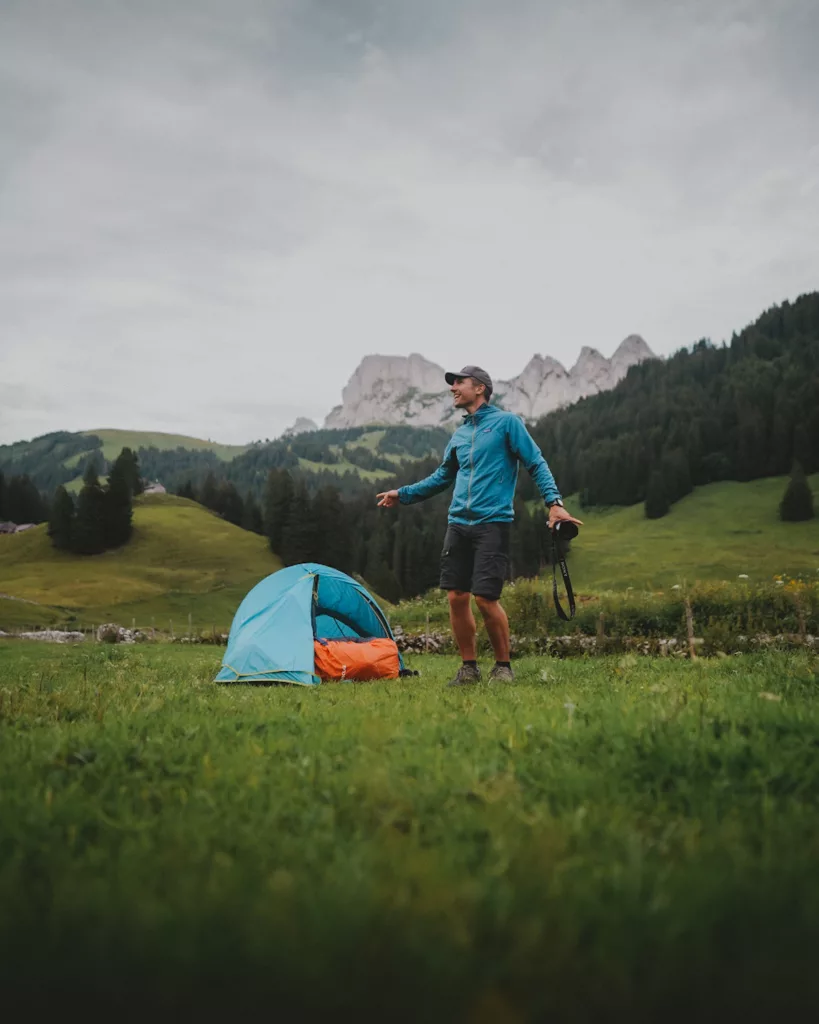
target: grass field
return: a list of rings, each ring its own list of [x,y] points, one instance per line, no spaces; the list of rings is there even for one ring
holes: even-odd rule
[[[347,461],[332,463],[319,463],[300,457],[298,461],[300,470],[315,473],[325,471],[340,475],[350,472],[359,476],[364,480],[375,484],[392,476],[388,470],[366,470],[356,466],[352,463]]]
[[[585,524],[570,556],[572,577],[579,588],[591,591],[621,590],[627,587],[664,589],[678,583],[700,580],[732,580],[743,572],[752,580],[769,579],[778,574],[796,575],[819,570],[819,518],[803,523],[782,523],[778,517],[778,506],[787,483],[786,477],[773,477],[745,483],[726,482],[702,486],[673,506],[668,516],[658,520],[645,520],[642,505],[607,510],[581,509],[574,498],[565,499],[568,506]],[[808,478],[819,502],[819,474]]]
[[[168,630],[172,619],[178,630],[191,613],[196,627],[227,629],[238,604],[251,585],[279,566],[262,538],[233,527],[195,504],[172,496],[153,496],[136,501],[134,539],[124,549],[89,559],[53,551],[43,526],[16,537],[0,537],[0,593],[39,602],[44,610],[0,600],[0,630],[80,618],[87,624],[110,619],[127,625],[135,617],[138,624]],[[576,592],[586,596],[650,588],[668,593],[672,585],[705,581],[735,581],[740,573],[747,574],[751,584],[780,575],[816,575],[819,568],[819,518],[805,523],[780,523],[776,508],[786,482],[783,477],[744,483],[722,483],[700,488],[682,501],[663,520],[645,521],[641,507],[579,512],[586,523],[570,554],[569,563]],[[425,611],[412,604],[396,611],[393,621],[412,626],[423,622]],[[443,599],[432,594],[428,600],[435,621],[447,619]],[[819,495],[819,475],[811,483]],[[568,498],[570,510],[578,509]]]
[[[800,1020],[819,995],[815,964],[819,941],[819,724],[817,659],[807,654],[747,656],[695,662],[622,658],[582,661],[520,660],[516,686],[446,690],[454,660],[415,658],[421,677],[392,683],[326,685],[315,689],[220,687],[211,682],[220,657],[212,648],[82,646],[64,649],[0,641],[0,977],[5,1007],[22,997],[30,1015],[52,1000],[63,1017],[72,1010],[136,1020],[162,1010],[220,1019],[257,1006],[272,1020],[343,1015],[386,1021]]]
[[[80,621],[88,625],[112,620],[129,625],[134,617],[138,625],[169,629],[170,620],[176,618],[176,628],[186,627],[188,614],[193,614],[195,628],[227,628],[243,595],[259,580],[281,566],[262,537],[233,526],[196,503],[174,496],[144,496],[135,501],[133,538],[125,547],[90,558],[54,551],[43,525],[17,537],[3,537],[0,546],[0,592],[38,604],[0,601],[0,629],[13,613],[15,626],[52,623],[56,613],[65,621]]]

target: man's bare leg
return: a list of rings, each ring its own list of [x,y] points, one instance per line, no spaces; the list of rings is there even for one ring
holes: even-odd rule
[[[449,590],[448,594],[450,611],[450,620],[454,636],[463,661],[476,661],[476,625],[471,606],[471,593],[455,590]]]
[[[484,621],[494,653],[496,662],[503,663],[508,663],[510,659],[510,637],[508,619],[505,611],[498,600],[491,600],[476,595],[475,599]]]

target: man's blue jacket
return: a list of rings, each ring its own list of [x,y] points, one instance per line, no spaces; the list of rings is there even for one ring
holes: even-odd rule
[[[419,502],[445,490],[455,481],[455,487],[448,518],[451,524],[472,525],[493,522],[511,522],[514,518],[513,503],[519,463],[523,465],[532,476],[545,502],[551,502],[561,497],[554,478],[542,454],[519,417],[489,404],[484,404],[472,415],[467,415],[448,443],[441,465],[433,474],[414,484],[402,487],[397,491],[402,505]]]

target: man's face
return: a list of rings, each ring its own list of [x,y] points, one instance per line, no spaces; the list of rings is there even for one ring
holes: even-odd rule
[[[466,408],[472,405],[485,391],[485,386],[476,382],[474,378],[468,377],[456,377],[450,389],[454,399],[454,404],[456,408]]]

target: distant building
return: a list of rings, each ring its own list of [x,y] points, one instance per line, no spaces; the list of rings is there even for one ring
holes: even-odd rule
[[[16,524],[13,522],[8,521],[6,522],[0,522],[0,535],[7,535],[21,533],[33,528],[37,524],[30,523],[20,524]]]
[[[144,487],[143,494],[147,495],[158,494],[166,494],[167,492],[165,487],[160,482],[152,482]]]

